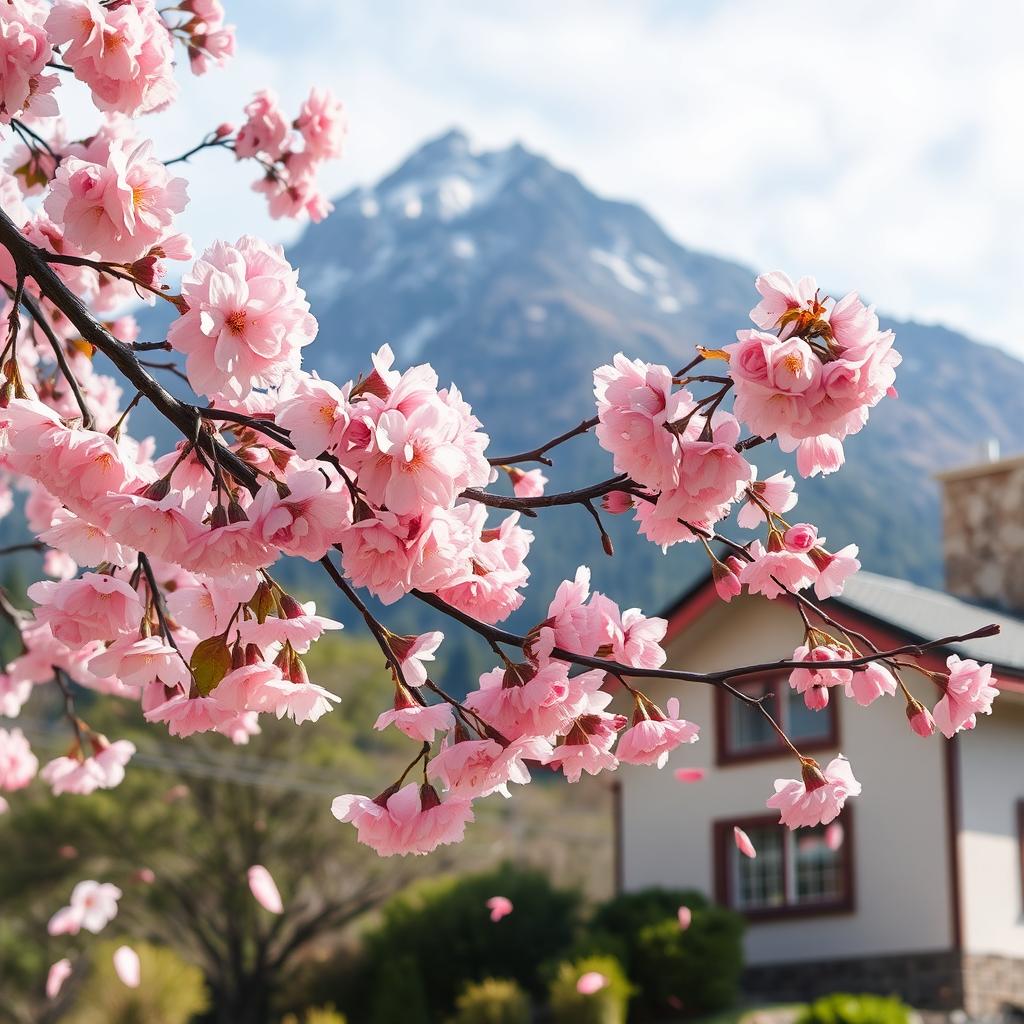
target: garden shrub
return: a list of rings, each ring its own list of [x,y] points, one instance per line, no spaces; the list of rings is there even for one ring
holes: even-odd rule
[[[804,1008],[794,1024],[909,1024],[912,1009],[896,997],[885,997],[874,995],[837,993],[820,998]]]
[[[456,1002],[456,1013],[450,1024],[530,1024],[531,1018],[530,1001],[525,991],[514,980],[506,979],[487,978],[480,982],[471,982],[463,990]]]
[[[643,927],[636,939],[636,958],[633,979],[641,990],[640,1003],[650,1012],[664,1012],[679,1004],[687,1015],[712,1012],[728,1008],[736,1002],[743,965],[742,937],[744,924],[739,915],[716,906],[693,911],[692,924],[683,932],[676,917]]]
[[[633,991],[618,960],[610,956],[594,956],[570,962],[563,962],[559,967],[549,987],[549,1006],[552,1024],[625,1024],[629,999]],[[578,992],[576,987],[580,977],[591,971],[603,974],[608,981],[606,986],[589,995]]]
[[[440,1020],[450,1011],[466,982],[501,976],[515,981],[537,997],[542,993],[541,964],[563,954],[573,940],[579,920],[579,898],[576,893],[554,887],[543,873],[507,865],[487,873],[426,883],[405,891],[384,907],[379,924],[365,936],[365,954],[359,989],[370,983],[378,991],[381,965],[392,959],[395,951],[402,951],[418,974],[433,1021]],[[514,912],[495,923],[490,920],[486,900],[495,895],[505,896],[513,902]],[[362,1019],[354,1010],[349,1015]]]
[[[347,1024],[345,1016],[336,1011],[332,1005],[319,1008],[307,1008],[301,1017],[293,1013],[285,1016],[280,1024]]]
[[[398,952],[402,947],[398,946],[394,955],[386,956],[378,962],[372,976],[372,989],[369,999],[369,1024],[395,1024],[400,1021],[404,1024],[433,1024],[437,1017],[429,1012],[423,978],[414,956]]]
[[[142,943],[133,943],[132,947],[140,958],[142,984],[134,989],[126,987],[116,975],[112,962],[113,953],[122,943],[114,940],[96,944],[92,957],[91,973],[79,993],[72,1010],[60,1019],[63,1024],[185,1024],[208,1007],[207,993],[201,971],[183,960],[170,949]]]

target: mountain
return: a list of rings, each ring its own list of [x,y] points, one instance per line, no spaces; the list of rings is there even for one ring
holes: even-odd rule
[[[619,351],[677,367],[690,360],[695,342],[714,347],[733,339],[755,301],[754,270],[677,244],[639,205],[597,197],[574,176],[519,145],[493,152],[475,152],[464,135],[454,131],[423,146],[374,187],[351,190],[323,223],[309,228],[288,253],[320,323],[319,339],[305,351],[305,366],[340,382],[369,369],[368,355],[386,341],[394,347],[399,367],[429,360],[445,383],[455,381],[492,434],[492,453],[527,450],[593,414],[592,370]],[[1024,362],[941,327],[889,320],[904,358],[896,381],[901,396],[874,409],[868,427],[847,442],[847,466],[833,477],[799,482],[799,517],[816,522],[834,547],[857,541],[866,568],[934,585],[941,579],[938,494],[932,473],[978,458],[980,442],[996,438],[1006,452],[1021,449]],[[518,626],[537,620],[557,583],[585,562],[594,568],[595,586],[652,611],[670,600],[706,567],[699,551],[680,544],[666,556],[637,537],[629,516],[609,523],[618,556],[606,558],[586,512],[576,507],[543,512],[530,562],[533,574]],[[550,487],[564,489],[610,475],[610,458],[588,437],[558,449]],[[406,601],[386,613],[395,629],[423,626],[422,608]],[[766,447],[756,450],[762,476],[793,463],[790,458]],[[319,589],[319,578],[297,566],[287,576]],[[145,319],[143,337],[162,337],[162,323]],[[157,425],[134,414],[133,432]]]

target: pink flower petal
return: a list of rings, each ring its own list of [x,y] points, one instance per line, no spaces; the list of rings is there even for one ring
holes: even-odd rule
[[[684,931],[688,929],[692,921],[692,913],[690,909],[684,905],[678,908],[677,912],[677,916],[680,929]]]
[[[130,946],[121,946],[113,953],[113,966],[118,977],[124,985],[130,988],[138,988],[141,978],[141,967],[138,955]]]
[[[674,775],[677,781],[684,783],[691,783],[701,781],[705,778],[705,773],[703,769],[695,768],[680,768],[675,770]]]
[[[734,827],[734,839],[737,849],[747,857],[752,859],[757,857],[756,850],[748,836],[743,830],[738,827]]]
[[[513,904],[508,898],[501,896],[495,896],[490,898],[486,901],[486,905],[490,911],[490,918],[493,923],[499,921],[513,911]]]
[[[52,964],[48,972],[45,989],[47,998],[51,1000],[56,998],[65,982],[72,972],[71,962],[65,958]]]
[[[609,984],[608,978],[599,972],[591,971],[583,974],[577,981],[576,987],[578,994],[589,995],[594,994],[604,988]]]
[[[840,849],[844,840],[844,830],[842,825],[838,822],[834,822],[825,829],[824,837],[826,846],[829,850],[834,852]]]
[[[279,891],[269,871],[263,865],[254,865],[248,869],[248,883],[253,896],[264,909],[275,914],[282,913],[283,905]]]

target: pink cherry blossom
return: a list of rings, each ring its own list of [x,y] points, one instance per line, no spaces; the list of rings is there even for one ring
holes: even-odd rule
[[[11,792],[26,787],[38,771],[38,761],[21,729],[16,728],[9,731],[0,727],[0,790]]]
[[[173,53],[171,38],[154,4],[142,2],[105,5],[96,0],[56,0],[46,23],[51,43],[62,47],[62,60],[73,68],[75,76],[90,87],[95,104],[102,110],[138,114],[162,109],[176,98],[177,87],[173,77]]]
[[[770,600],[786,592],[802,590],[818,579],[818,570],[806,555],[790,552],[780,545],[774,551],[770,545],[768,551],[756,540],[749,548],[753,561],[744,564],[739,574],[740,581],[749,588],[750,593],[760,593]]]
[[[793,311],[810,310],[814,305],[817,292],[817,285],[813,277],[803,277],[795,284],[784,272],[776,271],[759,275],[754,285],[762,296],[761,301],[750,314],[752,321],[765,330],[773,330],[782,326],[784,337],[793,332],[795,324],[782,325],[780,322],[786,314]]]
[[[187,686],[191,679],[188,668],[179,653],[164,640],[157,636],[142,637],[127,635],[121,637],[108,646],[103,652],[90,659],[89,664],[90,671],[99,676],[116,676],[124,685],[143,686],[158,679],[166,686]]]
[[[949,739],[962,729],[974,727],[976,714],[991,714],[992,703],[999,693],[990,664],[981,664],[971,659],[963,659],[954,654],[947,659],[948,676],[944,683],[945,693],[932,710],[935,726]]]
[[[35,612],[36,620],[49,626],[56,639],[71,646],[84,645],[98,638],[113,640],[124,634],[136,631],[143,616],[143,608],[136,592],[125,582],[111,575],[87,572],[79,579],[57,582],[44,581],[32,585],[28,590],[28,595],[39,604]]]
[[[854,699],[860,706],[867,707],[883,695],[895,695],[897,683],[891,672],[881,664],[872,662],[862,668],[853,671],[851,680],[845,684],[846,696]]]
[[[518,497],[524,498],[539,497],[543,495],[545,486],[549,481],[547,477],[538,469],[526,471],[514,466],[507,469],[508,474],[513,486],[514,493]]]
[[[13,718],[17,717],[32,692],[32,682],[26,679],[16,679],[7,673],[0,672],[0,717]]]
[[[474,818],[469,800],[454,798],[442,801],[430,785],[420,786],[413,782],[400,789],[394,787],[374,799],[356,795],[341,795],[332,802],[332,814],[341,821],[350,822],[356,827],[358,841],[373,848],[382,856],[429,853],[438,846],[461,841],[464,835],[465,825]]]
[[[140,959],[135,950],[125,944],[115,950],[113,954],[113,966],[120,981],[128,988],[138,988],[141,981],[141,968]]]
[[[531,776],[526,764],[527,760],[542,762],[552,753],[551,743],[541,737],[524,736],[504,746],[491,738],[476,740],[457,737],[446,739],[441,749],[428,763],[428,777],[441,783],[446,793],[466,799],[482,797],[498,792],[508,798],[508,783],[525,784],[530,783]]]
[[[791,510],[797,503],[797,496],[794,490],[795,484],[794,479],[781,471],[761,481],[753,480],[749,486],[755,496],[772,511],[780,516]],[[755,528],[765,521],[765,513],[759,505],[752,501],[747,501],[740,509],[737,516],[737,522],[740,527],[748,529]]]
[[[565,735],[563,741],[545,760],[546,764],[555,766],[563,771],[568,782],[575,783],[579,781],[584,771],[592,776],[602,771],[612,771],[618,767],[618,759],[610,751],[615,742],[617,732],[626,725],[627,720],[622,716],[608,714],[599,710],[592,710],[577,718]],[[609,694],[602,695],[609,698]]]
[[[253,99],[244,109],[248,119],[238,131],[235,144],[235,152],[240,157],[251,157],[261,154],[272,160],[278,160],[283,154],[289,132],[288,125],[278,103],[276,94],[270,90],[263,90],[256,93]]]
[[[756,850],[745,831],[736,826],[733,830],[733,834],[734,842],[738,850],[746,857],[753,859],[757,856]]]
[[[72,891],[70,904],[52,916],[48,925],[49,935],[77,934],[82,928],[96,935],[117,915],[117,903],[123,892],[116,886],[110,883],[100,883],[93,880],[85,880],[77,883]]]
[[[672,696],[667,703],[668,716],[664,715],[656,706],[645,700],[639,701],[632,726],[621,734],[616,749],[617,758],[624,763],[644,765],[656,764],[659,769],[667,763],[669,752],[681,744],[697,742],[699,727],[679,717],[679,699]]]
[[[435,660],[435,654],[444,638],[444,634],[438,631],[432,631],[420,635],[410,636],[398,636],[393,634],[388,638],[391,648],[401,665],[405,683],[410,686],[417,687],[421,686],[427,681],[428,671],[424,663]]]
[[[305,144],[305,151],[318,160],[334,159],[340,156],[347,128],[343,105],[329,90],[314,88],[302,106],[294,124],[302,136]]]
[[[628,474],[635,480],[657,490],[674,482],[671,470],[675,460],[673,435],[666,429],[673,375],[666,367],[628,359],[619,352],[611,364],[600,367],[593,374],[599,421],[595,434],[601,446],[612,453],[615,472]]]
[[[184,209],[188,201],[186,180],[172,176],[152,152],[152,143],[148,141],[130,148],[133,144],[125,140],[113,140],[110,145],[106,164],[93,163],[73,156],[61,161],[45,204],[45,210],[55,223],[62,226],[65,239],[85,253],[116,262],[129,263],[140,258],[171,234],[172,217]]]
[[[302,289],[297,286],[298,275],[285,260],[281,246],[272,246],[251,236],[243,236],[233,246],[219,241],[205,251],[182,281],[182,293],[189,309],[171,325],[167,338],[174,349],[186,355],[186,371],[195,389],[210,396],[226,395],[244,399],[253,388],[280,385],[286,373],[300,368],[301,348],[312,341],[318,328]]]
[[[336,452],[343,456],[347,450],[350,437],[350,428],[353,424],[354,410],[350,402],[351,384],[341,388],[317,376],[300,372],[284,382],[280,394],[280,400],[274,421],[289,431],[298,456],[308,459],[315,459],[324,452]]]
[[[848,660],[851,653],[847,650],[825,645],[817,645],[811,649],[805,644],[795,649],[791,661],[806,662],[812,667],[792,669],[789,678],[789,684],[797,693],[806,694],[810,689],[834,686],[843,686],[852,689],[853,671],[847,668],[831,669],[827,667],[831,662]]]
[[[14,118],[26,113],[34,117],[48,117],[58,113],[57,104],[50,94],[57,83],[56,76],[43,73],[52,55],[52,46],[47,36],[44,24],[48,11],[46,5],[34,0],[18,0],[5,5],[3,16],[0,20],[0,122],[7,124]]]
[[[436,731],[444,732],[451,728],[454,722],[452,708],[447,703],[423,706],[412,699],[407,690],[400,686],[396,692],[394,708],[379,715],[373,728],[382,730],[392,723],[402,732],[411,738],[432,743]]]
[[[840,754],[822,771],[813,759],[805,759],[803,763],[803,776],[801,780],[779,779],[775,780],[775,794],[767,802],[767,806],[780,811],[780,822],[791,829],[828,824],[838,816],[848,797],[860,795],[861,787],[853,775],[848,761]]]
[[[609,985],[609,981],[607,977],[600,972],[590,971],[581,975],[576,984],[576,989],[579,994],[584,995],[592,995],[603,989]]]
[[[144,716],[149,722],[163,722],[167,724],[170,735],[184,737],[200,732],[212,731],[234,716],[234,711],[223,704],[215,697],[190,697],[182,694],[178,694],[146,712]]]
[[[279,679],[266,682],[260,691],[259,702],[259,709],[272,712],[280,719],[286,716],[298,725],[308,721],[314,722],[333,709],[333,704],[340,702],[341,698],[325,688],[306,679]]]
[[[69,959],[62,958],[51,965],[48,971],[45,989],[47,999],[52,1000],[56,999],[66,981],[71,976],[73,968]]]
[[[857,558],[858,550],[857,545],[851,544],[832,554],[817,548],[811,550],[810,557],[818,571],[814,584],[815,594],[820,601],[841,595],[847,579],[859,570],[861,564]]]
[[[268,869],[262,865],[253,865],[248,870],[247,875],[250,891],[261,907],[273,914],[279,914],[283,912],[283,903],[277,886]]]

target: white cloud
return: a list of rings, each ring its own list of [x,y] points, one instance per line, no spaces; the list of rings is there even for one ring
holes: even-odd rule
[[[185,147],[208,127],[236,117],[253,88],[273,85],[293,109],[310,83],[327,83],[346,100],[353,123],[347,159],[328,178],[336,191],[385,173],[418,143],[457,123],[486,146],[520,140],[576,172],[599,192],[640,201],[684,244],[744,260],[755,267],[814,273],[827,287],[857,287],[888,312],[941,321],[1024,354],[1024,296],[1017,279],[1024,262],[1024,201],[1020,186],[1024,133],[1018,107],[1024,84],[1017,43],[1024,31],[1024,4],[977,5],[966,0],[865,0],[853,5],[790,0],[769,4],[748,0],[681,5],[645,0],[626,5],[607,0],[520,1],[513,5],[452,0],[442,5],[366,0],[293,0],[287,15],[271,0],[235,0],[242,56],[230,69],[187,86],[183,106],[158,129],[169,150]],[[223,169],[219,154],[202,154],[195,163],[191,227],[201,240],[248,229],[288,238],[288,226],[266,221],[260,197],[247,194],[249,168]]]

